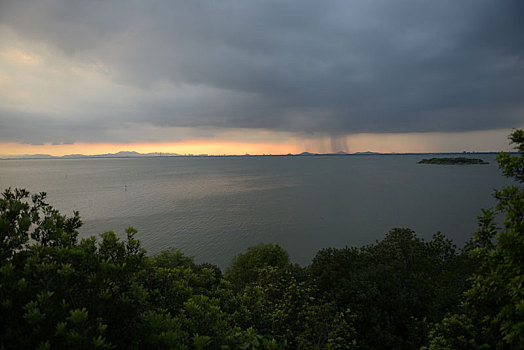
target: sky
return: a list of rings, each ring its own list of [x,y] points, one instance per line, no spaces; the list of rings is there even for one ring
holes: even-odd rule
[[[56,155],[113,153],[121,151],[223,154],[278,154],[307,152],[445,152],[509,150],[507,136],[513,128],[524,127],[524,0],[314,0],[146,0],[1,0],[0,5],[0,156],[43,153]]]

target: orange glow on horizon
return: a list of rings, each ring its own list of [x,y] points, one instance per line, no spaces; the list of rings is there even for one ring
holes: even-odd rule
[[[16,143],[0,143],[0,155],[16,156],[38,154],[48,154],[54,156],[59,156],[75,154],[91,155],[111,153],[116,153],[122,151],[134,151],[140,153],[176,153],[182,155],[187,154],[200,155],[198,154],[219,155],[242,155],[247,153],[255,155],[268,154],[276,154],[301,153],[304,146],[290,143],[275,143],[259,142],[255,143],[214,140],[192,140],[181,142],[171,143],[167,142],[157,143],[84,143],[62,144],[55,145],[51,144],[35,145]]]
[[[201,154],[216,155],[240,155],[247,154],[256,155],[271,154],[275,155],[284,154],[298,154],[303,152],[320,153],[328,153],[342,151],[349,153],[370,151],[384,153],[420,153],[443,152],[485,152],[511,150],[507,142],[507,135],[512,131],[508,130],[494,130],[457,133],[417,133],[395,134],[364,134],[342,135],[334,137],[323,135],[310,136],[290,135],[284,137],[270,132],[262,137],[258,134],[253,134],[260,138],[256,141],[245,140],[250,136],[247,132],[229,135],[229,138],[194,139],[176,142],[99,143],[50,144],[34,145],[19,143],[0,143],[0,156],[16,156],[40,154],[48,154],[54,156],[77,154],[90,155],[112,153],[123,151],[134,151],[140,153],[174,153],[182,155],[187,154],[197,155]]]

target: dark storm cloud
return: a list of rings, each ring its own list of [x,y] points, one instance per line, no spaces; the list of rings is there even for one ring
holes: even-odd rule
[[[21,142],[34,145],[40,145],[50,142],[54,144],[69,144],[80,141],[87,142],[92,139],[93,135],[97,135],[97,141],[109,141],[109,137],[104,137],[104,135],[111,126],[107,124],[89,122],[88,118],[83,119],[69,120],[66,121],[48,116],[32,113],[7,111],[0,108],[0,139],[4,142]]]
[[[136,87],[146,92],[158,82],[209,88],[226,92],[227,99],[218,94],[210,99],[196,100],[181,108],[178,101],[148,99],[146,94],[136,107],[132,120],[165,126],[188,127],[262,128],[301,132],[325,132],[329,133],[459,131],[520,127],[524,121],[524,3],[520,0],[457,0],[427,1],[416,0],[350,1],[287,1],[283,0],[251,1],[232,0],[216,1],[46,1],[4,1],[0,6],[0,20],[28,40],[42,41],[75,60],[101,62],[113,72],[111,76],[118,84]],[[70,124],[74,130],[84,122],[77,120]]]

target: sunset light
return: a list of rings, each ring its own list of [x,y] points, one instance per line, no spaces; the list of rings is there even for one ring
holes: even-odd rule
[[[475,132],[443,134],[439,133],[381,134],[358,134],[333,137],[321,136],[313,137],[285,135],[270,132],[256,133],[249,130],[236,136],[237,140],[205,139],[198,139],[175,142],[127,143],[91,143],[79,142],[68,144],[50,144],[34,145],[18,143],[0,143],[0,156],[18,156],[36,154],[46,154],[54,156],[60,156],[76,154],[91,155],[114,153],[122,151],[132,151],[140,153],[175,153],[181,155],[268,155],[297,154],[304,152],[325,154],[338,152],[353,153],[363,152],[396,153],[460,152],[483,152],[509,150],[505,137],[510,132],[506,130],[499,130],[495,132],[479,131]],[[242,141],[246,138],[246,133],[251,134],[251,138],[260,140],[256,142]],[[234,134],[228,133],[228,137],[234,137]]]

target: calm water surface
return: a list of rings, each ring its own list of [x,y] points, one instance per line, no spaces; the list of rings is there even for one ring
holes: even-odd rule
[[[79,232],[85,237],[112,230],[123,238],[125,227],[134,226],[144,247],[153,254],[169,247],[175,247],[194,257],[197,262],[209,262],[225,267],[235,255],[249,246],[262,242],[278,242],[289,251],[294,262],[307,265],[318,249],[326,247],[360,246],[382,238],[392,227],[410,227],[426,239],[439,229],[461,246],[476,229],[476,217],[486,208],[494,204],[491,194],[494,189],[508,185],[510,181],[501,176],[493,155],[475,156],[489,161],[490,165],[463,166],[417,165],[422,156],[406,155],[382,156],[258,157],[195,157],[107,159],[0,160],[0,187],[23,187],[32,192],[47,191],[49,202],[64,213],[80,212],[84,225]]]

